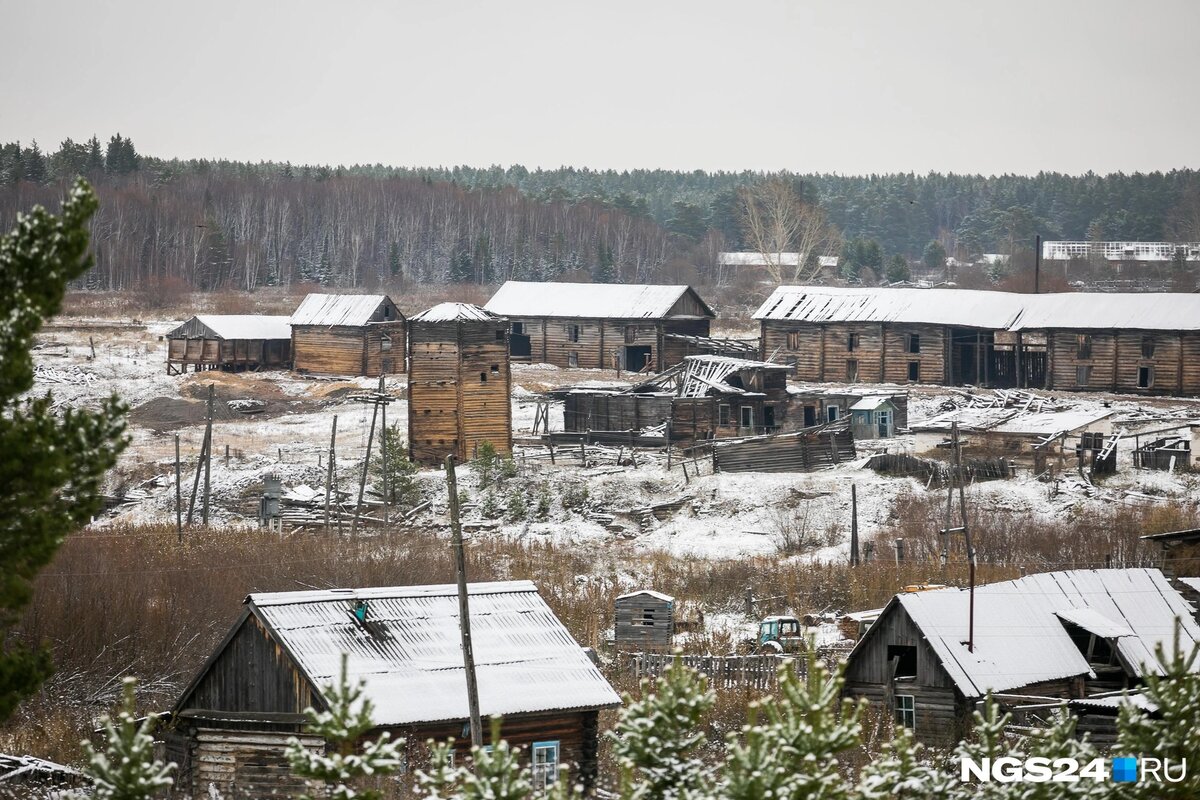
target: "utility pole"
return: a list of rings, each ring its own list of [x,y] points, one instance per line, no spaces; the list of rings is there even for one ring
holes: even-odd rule
[[[1035,277],[1034,294],[1040,293],[1040,276],[1041,254],[1042,249],[1041,242],[1040,234],[1035,236]]]
[[[477,684],[471,637],[465,558],[460,518],[454,454],[446,456],[445,465],[448,490],[451,528],[456,567],[460,630],[467,690],[471,741],[473,746],[480,747],[483,743]]]
[[[383,502],[382,515],[385,528],[389,520],[389,480],[388,469],[387,436],[388,432],[386,410],[388,405],[384,403],[381,409],[381,443],[380,448],[383,491]],[[380,375],[379,394],[384,394],[384,376]]]
[[[957,420],[951,425],[951,436],[949,444],[952,454],[952,467],[947,489],[947,499],[945,519],[945,527],[940,531],[943,546],[941,558],[943,569],[947,566],[949,538],[953,533],[962,533],[964,537],[968,562],[969,599],[967,651],[973,652],[975,582],[976,574],[976,558],[968,523],[965,496],[965,482],[962,464],[962,447]],[[958,482],[959,506],[961,521],[959,527],[952,527],[954,486]]]
[[[851,510],[852,514],[851,527],[850,552],[850,566],[859,566],[858,516],[857,511],[857,499],[856,486],[853,482],[851,485]]]
[[[182,521],[181,478],[180,449],[180,438],[179,434],[175,434],[174,438],[175,452],[175,498],[177,529],[177,535],[179,544],[183,543]]]
[[[357,533],[365,490],[365,486],[369,465],[370,457],[380,406],[392,402],[384,393],[384,378],[381,374],[379,381],[379,385],[376,393],[353,398],[358,401],[371,403],[373,407],[372,417],[367,440],[367,447],[362,469],[357,502],[351,526],[351,534],[353,535]]]
[[[197,462],[187,517],[187,525],[192,524],[196,502],[199,491],[201,473],[205,472],[206,477],[205,484],[205,497],[203,507],[203,521],[207,526],[208,516],[208,505],[209,483],[205,466],[209,461],[209,453],[211,446],[211,432],[213,393],[214,389],[210,383],[208,405],[207,422],[200,455]]]
[[[211,456],[212,450],[212,428],[214,409],[214,397],[215,385],[210,383],[207,404],[207,418],[205,452],[204,491],[202,514],[202,522],[205,527],[209,525]]]
[[[325,497],[324,508],[324,525],[327,532],[330,525],[330,507],[331,493],[334,476],[335,452],[337,424],[337,415],[333,415],[331,435],[329,447]]]

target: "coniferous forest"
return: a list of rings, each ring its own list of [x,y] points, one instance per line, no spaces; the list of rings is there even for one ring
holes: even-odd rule
[[[725,283],[716,258],[719,251],[744,249],[739,190],[776,175],[755,172],[601,171],[572,168],[403,168],[374,165],[336,166],[165,159],[139,154],[132,139],[116,133],[107,140],[65,141],[51,153],[32,142],[0,145],[0,226],[11,227],[16,213],[39,203],[55,207],[68,180],[82,174],[95,185],[101,204],[91,229],[96,264],[80,286],[120,290],[168,281],[203,290],[304,283],[351,287],[403,284],[496,283],[507,279]],[[1028,250],[1036,233],[1051,239],[1132,240],[1194,240],[1200,238],[1200,172],[1179,169],[1166,173],[1004,176],[938,174],[842,175],[785,175],[805,201],[818,205],[849,243],[917,261],[935,241],[957,257]]]

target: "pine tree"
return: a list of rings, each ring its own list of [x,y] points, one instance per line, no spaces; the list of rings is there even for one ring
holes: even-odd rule
[[[922,746],[914,740],[912,732],[906,728],[897,728],[893,739],[885,744],[880,754],[874,758],[862,769],[855,800],[941,800],[950,796],[959,784],[951,775],[922,759]]]
[[[419,482],[416,477],[420,468],[408,458],[408,447],[402,436],[403,432],[399,424],[388,425],[387,433],[384,439],[387,446],[379,448],[386,452],[388,501],[400,508],[409,508],[420,503],[422,496]],[[371,474],[380,491],[384,490],[383,452],[378,452],[372,457]]]
[[[102,721],[105,743],[104,750],[98,750],[88,741],[82,742],[89,761],[84,771],[93,781],[93,792],[90,796],[98,800],[149,800],[174,785],[171,773],[175,764],[163,764],[154,757],[154,739],[152,732],[158,720],[154,714],[139,721],[135,713],[135,679],[126,677],[123,683],[122,703],[115,719],[106,716]]]
[[[1079,738],[1076,733],[1077,718],[1064,707],[1055,711],[1049,725],[1045,728],[1034,730],[1023,739],[1022,746],[1027,757],[1047,758],[1052,763],[1057,759],[1075,759],[1082,767],[1099,757],[1099,753],[1086,736]],[[1020,800],[1081,800],[1085,798],[1107,798],[1113,795],[1113,783],[1085,779],[1074,783],[1054,782],[1035,782],[1014,786],[1013,793]]]
[[[678,656],[656,681],[642,680],[642,700],[635,701],[627,695],[616,728],[609,734],[613,755],[621,772],[619,794],[621,800],[696,800],[710,796],[714,777],[711,769],[699,755],[708,739],[700,723],[715,701],[715,695],[709,690],[707,678],[684,666]]]
[[[910,280],[911,274],[907,260],[901,254],[894,254],[888,262],[885,275],[887,280],[892,283]]]
[[[513,488],[509,494],[506,506],[507,518],[511,521],[521,521],[525,519],[528,513],[528,508],[525,496],[524,491],[519,488]]]
[[[538,502],[536,510],[536,518],[543,521],[549,518],[552,503],[548,485],[543,483],[538,496]]]
[[[948,768],[956,769],[963,759],[969,758],[978,763],[985,758],[994,759],[1008,755],[1023,760],[1024,755],[1007,734],[1007,727],[1011,719],[1011,715],[1000,711],[999,705],[989,693],[986,697],[982,709],[972,712],[971,737],[958,743],[949,760]],[[1006,800],[1008,796],[1007,784],[992,781],[977,784],[964,782],[959,788],[959,795],[964,800],[971,798]]]
[[[374,726],[372,718],[373,703],[364,693],[363,683],[352,684],[348,676],[348,656],[343,653],[338,681],[326,689],[329,710],[319,712],[310,707],[305,710],[307,732],[317,735],[326,741],[330,752],[315,752],[306,747],[295,737],[289,738],[285,754],[294,775],[324,784],[325,790],[320,796],[326,800],[379,800],[383,795],[380,791],[354,788],[351,784],[373,776],[384,776],[394,773],[402,764],[401,751],[403,741],[391,742],[389,733],[385,731],[375,740],[358,744]]]
[[[491,442],[485,440],[479,444],[472,464],[475,470],[479,487],[486,488],[490,486],[496,477],[498,461],[497,451]]]
[[[32,579],[50,560],[66,535],[100,510],[100,483],[125,445],[123,415],[125,409],[114,395],[96,411],[67,408],[57,417],[50,394],[24,402],[18,399],[33,387],[33,365],[29,350],[42,321],[59,311],[68,282],[86,273],[92,262],[88,254],[88,223],[98,204],[91,189],[82,179],[74,185],[57,218],[38,205],[28,214],[18,215],[16,229],[0,239],[0,510],[0,622],[0,722],[8,717],[21,699],[36,689],[51,670],[48,651],[11,642],[9,634],[32,595]]]
[[[476,747],[472,749],[473,770],[465,773],[461,782],[461,790],[456,796],[457,800],[525,800],[533,793],[528,771],[521,765],[517,751],[500,738],[500,718],[492,718],[491,747]]]
[[[1147,669],[1144,678],[1144,698],[1157,709],[1153,716],[1131,703],[1121,705],[1117,722],[1118,736],[1114,754],[1129,756],[1150,756],[1170,761],[1176,767],[1187,759],[1187,778],[1180,783],[1155,782],[1149,795],[1164,800],[1177,800],[1200,797],[1200,728],[1196,727],[1200,714],[1200,675],[1196,672],[1200,646],[1193,646],[1189,653],[1181,645],[1181,625],[1176,620],[1171,653],[1167,654],[1161,644],[1156,647],[1155,655],[1159,670]]]
[[[944,246],[936,240],[932,240],[926,246],[923,251],[922,260],[924,265],[929,272],[943,272],[947,269],[946,260],[947,256]]]
[[[726,800],[850,800],[852,789],[841,773],[837,757],[860,743],[865,702],[840,698],[844,680],[841,666],[832,676],[816,656],[815,648],[809,646],[805,677],[797,676],[789,659],[779,667],[776,696],[752,705],[750,721],[740,736],[730,734],[720,796]]]
[[[48,173],[46,159],[35,139],[30,148],[24,152],[23,161],[25,179],[37,184],[42,184],[47,181]]]
[[[402,269],[400,249],[398,243],[393,241],[389,247],[389,254],[388,258],[389,272],[392,277],[398,279],[402,278]]]

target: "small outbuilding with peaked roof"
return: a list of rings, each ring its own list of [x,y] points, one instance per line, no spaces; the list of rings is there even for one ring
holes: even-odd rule
[[[262,593],[249,595],[235,624],[176,702],[167,739],[167,756],[179,765],[177,786],[200,797],[212,783],[219,792],[289,793],[301,787],[290,785],[283,751],[287,738],[302,732],[304,708],[327,709],[327,689],[337,678],[345,654],[349,680],[361,684],[373,706],[374,736],[385,730],[405,739],[409,765],[424,760],[426,740],[455,738],[459,755],[465,757],[469,745],[467,688],[461,648],[456,585],[419,586]],[[570,767],[570,779],[591,786],[597,771],[598,711],[620,705],[620,698],[539,594],[532,581],[469,584],[471,622],[481,715],[503,717],[502,736],[521,749],[539,789],[557,779],[559,764]],[[309,735],[303,742],[314,749],[324,745]]]
[[[196,372],[203,369],[256,370],[264,368],[285,369],[291,364],[291,331],[288,317],[261,315],[195,315],[181,325],[167,333],[167,374],[183,374],[190,365]]]
[[[391,374],[403,374],[406,366],[406,327],[404,317],[390,298],[385,295],[346,295],[313,293],[307,296],[290,318],[295,371],[321,375],[375,376]]]

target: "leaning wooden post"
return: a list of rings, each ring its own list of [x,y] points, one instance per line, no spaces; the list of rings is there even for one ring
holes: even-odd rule
[[[851,511],[852,515],[851,524],[850,553],[850,566],[857,566],[859,563],[858,519],[857,508],[857,499],[856,486],[853,482],[851,485]]]
[[[187,515],[187,525],[191,526],[200,485],[200,481],[208,445],[207,435],[202,438],[202,447],[197,462],[192,489],[189,501],[189,507]]]
[[[471,741],[474,747],[481,747],[483,742],[478,693],[471,634],[465,557],[460,518],[455,468],[455,457],[451,454],[446,457],[445,463],[452,537],[456,569],[460,635],[466,681]]]
[[[351,535],[357,534],[362,504],[364,497],[366,481],[371,451],[379,409],[379,403],[373,403],[373,410],[370,428],[368,433],[367,446],[361,474],[359,490],[354,515],[351,526]]]
[[[380,447],[383,496],[383,503],[382,514],[385,527],[388,522],[389,516],[389,482],[387,454],[387,436],[388,432],[386,412],[387,408],[387,402],[384,396],[385,382],[384,376],[381,375],[379,381],[379,392],[382,405],[381,412],[381,449]]]
[[[211,475],[212,427],[214,408],[214,401],[215,385],[210,383],[207,405],[207,416],[205,453],[204,482],[204,493],[202,511],[202,524],[207,527],[209,522]]]
[[[324,526],[328,532],[330,522],[330,504],[332,487],[334,475],[336,433],[337,425],[337,415],[334,415],[332,423],[331,435],[329,447],[324,508]]]

